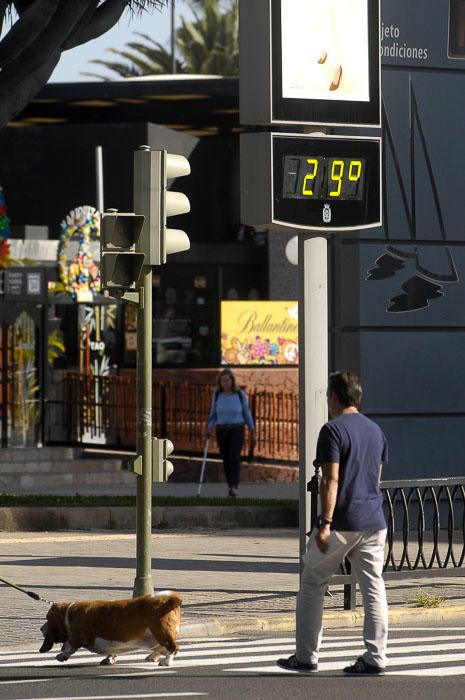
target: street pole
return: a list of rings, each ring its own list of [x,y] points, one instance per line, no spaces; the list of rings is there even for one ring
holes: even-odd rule
[[[316,476],[313,464],[316,454],[316,446],[319,432],[322,426],[327,420],[327,408],[326,395],[328,372],[328,293],[327,270],[327,239],[322,237],[306,238],[300,234],[298,255],[299,265],[299,370],[300,419],[299,423],[300,437],[299,444],[300,462],[299,485],[299,511],[300,553],[301,557],[306,551],[307,541],[307,532],[311,529],[315,516],[315,500],[313,500],[313,513],[310,494],[307,490],[307,483]]]
[[[136,574],[133,592],[134,597],[153,593],[153,586],[151,570],[152,536],[152,267],[144,264],[139,282],[139,302],[137,314],[137,412],[136,461],[140,459],[141,469],[137,477]],[[150,188],[150,168],[145,167],[147,160],[136,151],[134,161],[134,212],[146,216],[144,226],[150,226],[150,202],[146,202]],[[141,146],[138,151],[150,151],[149,146]]]
[[[95,157],[96,179],[96,192],[97,210],[100,212],[104,212],[104,190],[103,167],[103,151],[102,146],[95,146]]]
[[[175,0],[171,0],[171,73],[176,75],[176,65],[175,44]]]

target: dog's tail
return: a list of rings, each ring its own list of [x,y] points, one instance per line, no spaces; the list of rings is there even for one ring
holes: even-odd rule
[[[158,603],[156,610],[158,615],[162,617],[182,605],[183,599],[181,595],[175,591],[163,591],[154,594],[153,598],[157,599]]]

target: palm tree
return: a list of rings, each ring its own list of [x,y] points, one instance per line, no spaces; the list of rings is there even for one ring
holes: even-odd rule
[[[215,74],[229,76],[238,74],[238,0],[229,0],[225,2],[218,0],[191,0],[194,18],[192,22],[181,16],[181,25],[176,34],[176,44],[179,57],[176,62],[176,73]],[[90,63],[101,65],[121,77],[128,77],[155,74],[167,74],[172,72],[172,57],[166,48],[146,34],[134,32],[144,40],[126,44],[127,50],[108,49],[106,50],[124,61],[116,61],[96,59]],[[109,77],[86,72],[85,75],[109,80]]]
[[[44,86],[57,64],[63,51],[84,43],[105,33],[117,22],[125,9],[129,7],[135,12],[166,5],[167,0],[71,0],[0,0],[0,30],[6,20],[12,24],[0,43],[0,128],[20,112],[40,90]]]

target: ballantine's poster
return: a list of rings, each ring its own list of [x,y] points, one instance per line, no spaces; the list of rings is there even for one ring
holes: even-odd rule
[[[298,365],[298,306],[296,301],[222,301],[221,306],[221,363],[225,365]]]

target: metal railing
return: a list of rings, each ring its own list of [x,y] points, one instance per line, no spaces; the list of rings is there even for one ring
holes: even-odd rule
[[[383,576],[385,580],[395,580],[399,578],[448,577],[465,575],[465,477],[407,480],[381,482],[381,490],[384,496],[384,508],[387,525],[387,535]],[[332,585],[344,584],[344,609],[356,609],[356,581],[351,572],[349,558],[343,562],[340,572],[332,580]],[[315,474],[307,486],[311,494],[311,522],[313,527],[317,515],[319,488],[319,467],[315,464]]]
[[[63,378],[62,407],[59,400],[54,402],[54,420],[50,421],[56,433],[61,432],[64,442],[85,444],[102,441],[109,446],[129,448],[134,448],[136,441],[136,391],[134,381],[128,377],[110,376],[97,376],[66,371]],[[190,382],[155,381],[153,385],[153,433],[161,437],[170,437],[178,453],[203,454],[206,424],[212,401],[213,387],[209,384],[194,384]],[[299,422],[299,404],[297,395],[283,392],[252,391],[248,393],[249,406],[255,422],[257,441],[253,456],[259,459],[298,462]],[[209,452],[215,454],[220,453],[216,444],[213,440]],[[244,445],[244,455],[249,453],[247,436]]]

